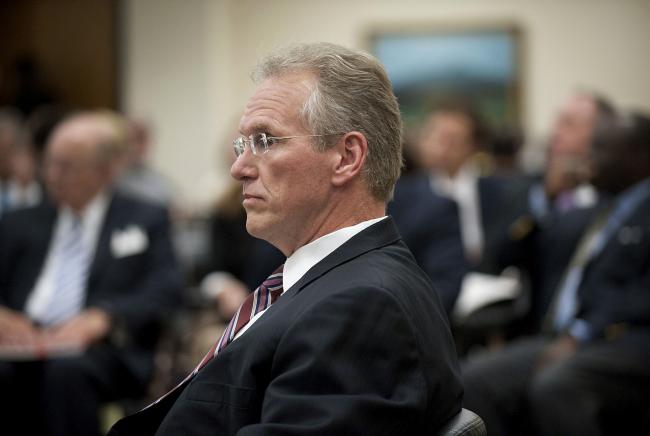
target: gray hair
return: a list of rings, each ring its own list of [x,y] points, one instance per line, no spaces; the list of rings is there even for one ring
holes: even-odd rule
[[[255,68],[252,75],[254,81],[258,83],[268,78],[296,71],[307,71],[314,74],[316,82],[300,113],[301,121],[313,134],[320,135],[342,132],[359,131],[366,137],[368,144],[368,153],[362,174],[370,192],[378,199],[384,201],[390,200],[402,167],[402,124],[398,104],[387,75],[381,63],[374,57],[363,51],[348,49],[331,43],[314,43],[291,46],[277,51],[262,59]],[[315,141],[317,149],[324,150],[333,145],[332,137],[324,136]]]

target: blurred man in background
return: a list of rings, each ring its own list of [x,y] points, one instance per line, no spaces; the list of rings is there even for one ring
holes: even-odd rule
[[[3,414],[3,431],[11,428],[10,434],[78,435],[93,435],[99,432],[97,409],[101,402],[143,395],[153,373],[153,353],[162,319],[176,305],[181,279],[170,244],[168,217],[166,210],[112,193],[112,184],[121,147],[108,120],[98,113],[81,113],[66,119],[54,132],[47,145],[44,164],[45,182],[52,202],[6,215],[0,222],[0,354],[0,408]]]
[[[586,92],[577,92],[566,99],[560,107],[550,136],[545,170],[542,183],[536,186],[531,190],[529,199],[532,210],[538,217],[543,217],[551,210],[556,209],[561,212],[577,208],[582,208],[594,205],[597,199],[597,193],[589,182],[588,158],[595,124],[598,117],[613,114],[614,110],[611,104],[605,99],[597,94]]]
[[[596,134],[589,154],[593,163],[593,184],[605,197],[584,233],[559,283],[545,316],[545,333],[515,342],[502,350],[470,359],[464,369],[466,393],[465,405],[482,416],[491,435],[517,434],[517,424],[527,420],[525,410],[531,411],[536,428],[542,435],[594,435],[627,433],[642,427],[641,422],[648,417],[650,374],[650,292],[650,119],[644,115],[635,114],[621,117],[607,116],[599,118]],[[583,214],[585,210],[573,210],[557,223],[558,231]]]

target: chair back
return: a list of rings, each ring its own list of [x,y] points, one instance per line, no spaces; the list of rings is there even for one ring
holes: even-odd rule
[[[486,436],[487,433],[485,425],[482,419],[475,413],[467,409],[463,408],[460,412],[447,423],[435,436]]]

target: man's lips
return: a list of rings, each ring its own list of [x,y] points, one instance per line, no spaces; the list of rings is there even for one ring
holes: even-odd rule
[[[244,205],[257,202],[263,200],[263,197],[257,195],[246,193],[243,196],[243,203]]]

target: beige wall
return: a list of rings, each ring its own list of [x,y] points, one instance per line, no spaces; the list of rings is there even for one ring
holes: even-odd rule
[[[554,109],[564,96],[577,86],[600,90],[621,105],[650,109],[650,87],[648,83],[650,35],[650,0],[500,0],[384,0],[332,0],[324,1],[276,0],[134,0],[124,2],[128,24],[125,39],[125,64],[123,100],[128,111],[147,116],[156,123],[158,143],[154,163],[172,176],[189,198],[198,199],[208,191],[205,187],[197,188],[198,181],[211,171],[224,176],[226,166],[215,150],[217,140],[228,136],[234,118],[252,91],[248,73],[256,59],[273,47],[293,42],[324,40],[355,47],[365,47],[369,31],[388,26],[415,27],[458,24],[503,23],[520,25],[525,35],[523,106],[525,126],[535,140],[542,137],[553,117]]]

